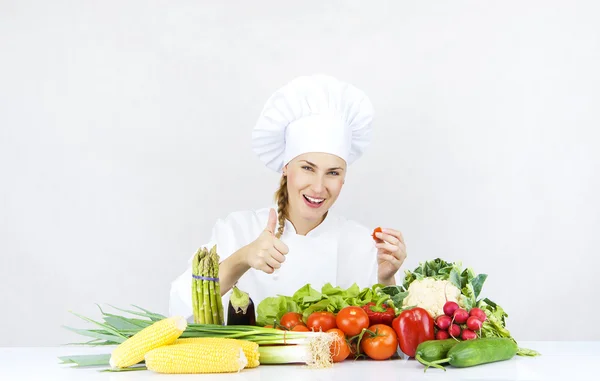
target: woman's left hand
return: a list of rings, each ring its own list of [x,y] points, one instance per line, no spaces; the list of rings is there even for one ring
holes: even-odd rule
[[[407,255],[403,237],[401,232],[393,229],[383,228],[381,232],[374,233],[378,239],[375,245],[378,249],[377,253],[378,267],[378,279],[380,283],[388,285],[395,284],[394,276],[400,268],[404,261]]]

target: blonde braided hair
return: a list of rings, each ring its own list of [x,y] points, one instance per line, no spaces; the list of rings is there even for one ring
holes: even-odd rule
[[[280,181],[280,185],[278,189],[275,193],[275,199],[277,204],[278,222],[279,225],[276,234],[276,238],[280,238],[283,233],[285,222],[288,212],[288,197],[287,180],[287,176],[283,175]]]

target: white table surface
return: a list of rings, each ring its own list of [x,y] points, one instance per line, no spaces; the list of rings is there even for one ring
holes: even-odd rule
[[[383,361],[347,361],[335,364],[332,368],[315,370],[299,365],[262,365],[254,369],[246,369],[238,373],[227,374],[169,375],[157,374],[148,370],[116,373],[99,372],[99,368],[72,368],[68,365],[59,364],[58,356],[85,354],[110,353],[111,347],[78,347],[74,346],[52,347],[0,347],[0,380],[5,381],[36,380],[99,380],[122,381],[151,380],[169,381],[204,380],[294,381],[315,380],[323,381],[358,380],[364,381],[375,380],[495,380],[597,380],[599,371],[594,368],[600,364],[600,342],[519,342],[520,346],[537,350],[543,355],[533,358],[516,356],[511,360],[463,369],[447,367],[447,372],[432,367],[424,374],[423,366],[413,359],[408,360],[402,359]]]

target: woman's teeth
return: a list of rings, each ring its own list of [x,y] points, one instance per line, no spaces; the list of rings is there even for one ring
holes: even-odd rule
[[[308,201],[314,204],[319,204],[323,202],[324,200],[325,199],[314,198],[304,195],[303,195]]]

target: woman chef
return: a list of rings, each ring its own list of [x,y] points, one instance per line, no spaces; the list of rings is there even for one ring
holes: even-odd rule
[[[252,141],[254,150],[267,167],[282,174],[280,185],[275,195],[276,203],[275,207],[251,211],[237,211],[215,223],[210,241],[202,246],[210,249],[214,244],[221,259],[219,274],[224,305],[228,306],[230,290],[234,284],[248,293],[256,305],[268,296],[291,295],[308,282],[318,291],[326,282],[346,289],[356,282],[360,287],[369,287],[376,283],[388,285],[395,284],[398,271],[406,257],[404,241],[401,232],[388,228],[377,234],[377,242],[373,241],[371,229],[337,215],[331,210],[343,186],[348,166],[361,155],[369,142],[372,117],[372,105],[364,93],[351,85],[328,76],[316,75],[296,78],[273,94],[267,102],[253,132]],[[191,289],[192,273],[191,266],[173,282],[170,295],[170,314],[193,319]]]

